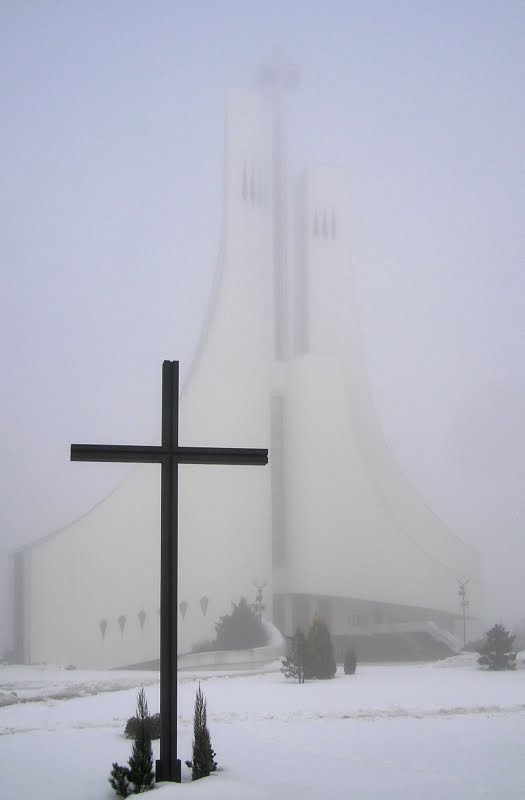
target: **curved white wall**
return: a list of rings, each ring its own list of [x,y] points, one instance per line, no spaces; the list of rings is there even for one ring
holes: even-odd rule
[[[347,597],[418,606],[458,613],[457,578],[464,574],[472,577],[472,610],[479,609],[480,582],[478,556],[436,518],[405,479],[385,443],[369,394],[353,291],[347,291],[350,262],[349,217],[348,200],[343,175],[329,168],[311,169],[305,184],[305,268],[308,291],[308,354],[295,358],[289,369],[287,385],[287,567],[279,582],[287,592]]]
[[[180,443],[194,446],[269,447],[270,292],[269,165],[268,123],[260,97],[240,90],[230,93],[227,115],[224,240],[208,318],[194,364],[182,393],[180,413]],[[72,662],[80,666],[116,666],[154,659],[159,655],[160,495],[160,468],[148,465],[134,468],[112,495],[63,531],[38,542],[32,549],[30,656],[32,661]],[[269,467],[183,466],[179,467],[179,600],[188,604],[184,616],[179,611],[179,647],[182,652],[200,639],[214,635],[213,623],[244,595],[253,600],[253,579],[268,581],[265,602],[271,614],[271,580]],[[104,638],[98,624],[104,618],[109,623]],[[117,619],[126,614],[125,630],[121,633]],[[208,607],[204,615],[200,599],[208,597]],[[141,629],[138,614],[141,610],[147,612]]]
[[[38,542],[32,548],[30,633],[32,662],[72,663],[78,666],[110,666],[135,663],[143,659],[143,652],[152,652],[152,659],[158,651],[159,631],[160,488],[160,468],[156,465],[147,465],[134,468],[125,482],[112,494],[87,514],[62,531]],[[117,620],[122,615],[127,616],[124,631],[120,631]],[[103,638],[99,625],[102,619],[107,620],[107,630]],[[142,629],[138,615],[141,610],[147,612]]]

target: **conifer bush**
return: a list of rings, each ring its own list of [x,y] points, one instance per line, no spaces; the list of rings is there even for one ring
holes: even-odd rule
[[[481,648],[478,663],[482,666],[486,666],[490,670],[508,670],[515,669],[516,665],[516,652],[512,650],[515,637],[501,624],[497,624],[487,632],[485,641]]]
[[[127,797],[131,794],[138,794],[152,789],[154,784],[153,755],[148,723],[149,714],[144,689],[140,688],[137,698],[136,720],[137,718],[136,734],[133,742],[132,753],[128,761],[128,766],[122,766],[115,762],[113,763],[109,783],[115,791],[118,797]]]
[[[293,678],[297,679],[299,683],[304,683],[305,674],[305,664],[308,660],[307,641],[304,633],[300,627],[298,627],[293,637],[290,638],[290,652],[287,658],[282,659],[281,672],[288,678]]]
[[[127,798],[132,792],[129,781],[129,768],[125,766],[121,766],[115,762],[112,765],[112,769],[109,780],[111,787],[115,790],[117,797]]]
[[[300,684],[306,679],[316,678],[321,679],[333,678],[337,670],[333,645],[328,628],[323,619],[315,615],[306,637],[299,627],[291,639],[290,653],[287,658],[282,660],[281,672],[287,677],[296,678]]]
[[[215,623],[216,635],[214,649],[221,650],[249,649],[266,645],[268,640],[268,635],[262,623],[253,609],[247,602],[246,597],[241,597],[238,604],[232,603],[232,613],[223,616]]]
[[[355,651],[351,648],[346,650],[344,660],[344,674],[355,674],[357,662]]]
[[[151,740],[155,740],[160,738],[160,713],[149,715],[144,721]],[[135,739],[139,734],[142,722],[136,715],[127,720],[125,731],[125,736],[131,739]]]
[[[324,620],[316,614],[313,620],[310,627],[307,638],[307,647],[308,655],[304,667],[304,677],[323,679],[333,678],[337,670],[333,645],[328,628]]]
[[[212,748],[210,734],[207,725],[207,711],[206,702],[199,683],[196,695],[194,714],[194,734],[192,756],[192,760],[184,762],[192,769],[192,781],[197,780],[203,777],[209,776],[212,772],[217,770],[217,764],[215,760],[215,752]]]
[[[215,623],[215,640],[202,640],[192,645],[191,652],[195,653],[228,650],[237,650],[250,649],[266,645],[268,641],[268,634],[259,617],[259,610],[248,604],[245,597],[241,597],[238,604],[232,603],[232,612],[224,615]]]

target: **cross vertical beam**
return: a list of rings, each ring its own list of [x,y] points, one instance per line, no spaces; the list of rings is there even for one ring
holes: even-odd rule
[[[161,716],[160,758],[156,764],[156,780],[181,781],[181,762],[177,755],[177,658],[178,634],[178,462],[174,454],[178,447],[179,363],[164,361],[162,371],[162,448],[170,454],[163,459],[161,469],[161,534],[160,665],[160,707],[164,710]]]

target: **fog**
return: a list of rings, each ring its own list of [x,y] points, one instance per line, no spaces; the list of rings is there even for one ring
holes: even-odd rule
[[[352,201],[352,258],[370,387],[386,438],[402,468],[432,508],[461,537],[478,548],[483,558],[488,620],[511,623],[524,616],[525,601],[525,423],[525,273],[523,268],[524,8],[522,2],[324,2],[154,2],[31,3],[18,0],[0,4],[1,176],[1,376],[1,608],[6,608],[6,552],[65,525],[112,490],[129,467],[102,464],[85,468],[69,463],[69,443],[87,441],[140,444],[158,440],[160,423],[160,366],[163,358],[180,359],[183,378],[188,371],[203,321],[220,240],[225,94],[230,86],[252,86],[277,47],[298,70],[300,82],[286,100],[289,188],[306,162],[333,163],[347,171]]]

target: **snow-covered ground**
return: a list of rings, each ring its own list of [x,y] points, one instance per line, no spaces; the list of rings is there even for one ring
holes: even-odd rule
[[[183,765],[183,785],[160,784],[149,797],[230,800],[320,800],[328,797],[385,800],[470,800],[474,798],[525,798],[525,671],[491,673],[478,669],[474,656],[464,654],[435,664],[387,665],[359,665],[356,676],[345,676],[340,668],[335,680],[308,682],[301,686],[282,677],[276,664],[261,673],[181,673],[179,681],[179,757],[191,758],[193,702],[199,678],[207,701],[209,728],[221,771],[193,784],[189,770]],[[89,672],[48,667],[0,667],[0,799],[5,800],[108,800],[115,797],[107,781],[112,762],[127,763],[132,744],[122,735],[126,719],[134,713],[137,688],[144,685],[151,714],[159,710],[158,674],[150,672]]]

